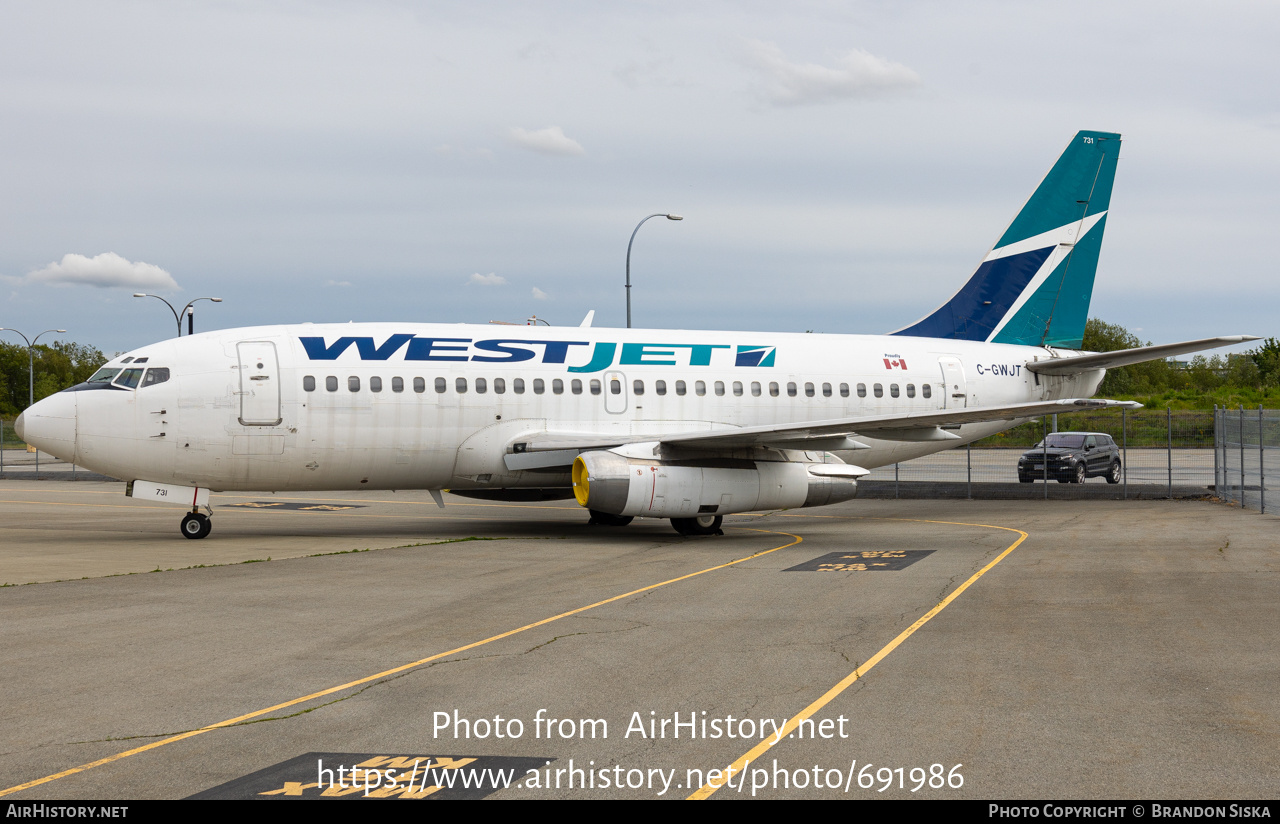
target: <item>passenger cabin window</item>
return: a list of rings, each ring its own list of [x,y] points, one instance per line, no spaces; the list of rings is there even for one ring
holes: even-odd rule
[[[475,390],[477,394],[485,394],[487,391],[487,380],[481,377],[475,379],[474,382]]]
[[[744,390],[742,382],[738,381],[734,381],[732,387],[734,396],[741,396],[744,394]]]
[[[719,396],[723,396],[725,393],[725,385],[723,381],[715,381],[714,386],[715,395]]]
[[[349,376],[348,381],[348,388],[350,392],[357,392],[360,390],[361,382],[359,376]]]
[[[391,384],[392,391],[395,393],[402,393],[404,390],[404,382],[402,377],[393,377]]]
[[[762,387],[760,382],[753,381],[751,384],[751,393],[753,397],[760,397],[762,393]]]
[[[434,389],[437,394],[444,394],[447,390],[447,382],[445,378],[441,377],[434,378]],[[424,379],[415,379],[415,391],[419,391],[417,387],[418,381]]]
[[[614,395],[619,395],[621,392],[621,380],[614,378],[610,380],[610,393]]]
[[[833,396],[832,387],[830,383],[825,383],[825,381],[822,385],[822,396],[828,398]]]
[[[126,369],[114,380],[114,385],[132,389],[137,387],[143,373],[144,369]]]
[[[382,377],[374,376],[370,378],[369,384],[370,392],[379,393],[382,391]]]
[[[170,379],[170,370],[167,368],[148,368],[141,387],[145,387],[166,382]]]
[[[564,384],[563,380],[558,378],[552,380],[552,392],[557,395],[563,394],[564,390]]]
[[[499,378],[495,378],[493,381],[493,389],[495,394],[505,394],[506,388],[506,383],[505,379]]]
[[[806,382],[804,386],[805,396],[811,398],[815,396],[815,388],[814,384],[810,382]]]
[[[699,380],[695,382],[695,394],[698,396],[705,396],[706,392],[706,385],[704,381]]]
[[[890,385],[890,393],[891,397],[895,398],[899,397],[900,390],[898,384],[895,383]]]
[[[779,384],[776,382],[770,382],[769,387],[769,393],[771,397],[778,397],[780,393]]]
[[[303,385],[304,391],[311,392],[315,391],[316,387],[316,382],[314,376],[306,375],[303,379]]]
[[[660,396],[665,396],[667,389],[665,380],[655,380],[655,393]]]
[[[326,376],[326,390],[330,392],[336,392],[338,389],[338,380],[336,376]]]
[[[463,377],[457,377],[455,383],[455,388],[458,394],[466,394],[468,387],[467,379]]]
[[[883,388],[881,384],[877,383],[873,387],[873,393],[876,398],[883,398]]]
[[[850,393],[850,388],[848,383],[841,383],[839,391],[840,391],[840,397],[845,398],[849,397]]]
[[[686,384],[684,380],[679,380],[675,382],[675,394],[678,396],[682,396],[686,395]]]
[[[857,396],[860,398],[865,398],[867,395],[867,389],[865,383],[857,383]]]
[[[787,387],[787,395],[790,397],[796,397],[798,394],[798,390],[796,382],[788,382]]]
[[[521,378],[515,378],[513,381],[513,390],[515,394],[524,394],[525,390],[525,381]]]
[[[637,396],[643,396],[645,389],[643,380],[637,379],[633,381],[633,393]]]
[[[914,398],[916,394],[916,389],[914,384],[906,384],[906,396],[909,398]]]
[[[543,379],[533,379],[533,390],[534,394],[544,394],[545,390],[545,383]]]
[[[571,393],[575,395],[581,395],[583,391],[583,382],[579,379],[572,379],[570,386]]]
[[[931,384],[924,384],[921,388],[922,393],[922,397],[926,399],[931,397]]]
[[[600,379],[591,379],[590,384],[590,392],[594,397],[602,394],[602,385]]]

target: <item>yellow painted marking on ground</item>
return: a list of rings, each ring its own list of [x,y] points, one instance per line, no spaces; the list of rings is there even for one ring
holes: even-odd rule
[[[801,543],[803,538],[788,532],[750,528],[742,528],[769,534],[785,535],[794,539],[788,543],[741,558],[637,589],[558,614],[505,632],[397,667],[233,718],[175,735],[42,778],[1,790],[0,797],[38,786],[137,754],[221,728],[226,728],[264,715],[408,671],[445,657],[461,653],[607,604],[735,565]]]
[[[944,609],[970,586],[1002,560],[1028,538],[1028,533],[1018,529],[992,525],[918,519],[873,518],[879,520],[897,520],[991,528],[1019,533],[1020,537],[993,560],[973,575],[944,599],[895,638],[865,663],[856,669],[786,723],[780,732],[767,737],[729,766],[725,772],[729,776],[740,775],[751,762],[755,762],[776,743],[795,731],[803,721],[817,713],[859,679]],[[724,785],[709,782],[689,796],[687,800],[703,800],[709,797]],[[808,516],[838,518],[843,516]]]

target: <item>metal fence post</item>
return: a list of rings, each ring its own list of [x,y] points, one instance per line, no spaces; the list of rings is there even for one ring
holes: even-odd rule
[[[1244,408],[1241,403],[1239,411],[1240,466],[1240,504],[1243,512],[1245,506],[1245,448],[1244,425]]]
[[[1214,485],[1215,493],[1221,498],[1221,490],[1219,478],[1219,457],[1218,453],[1219,445],[1218,412],[1218,405],[1214,403],[1214,408],[1213,412],[1214,418]]]
[[[894,467],[895,471],[895,499],[899,498],[899,463],[895,463]]]
[[[1173,499],[1172,490],[1172,426],[1171,407],[1167,407],[1167,463],[1168,498]]]
[[[1044,487],[1044,499],[1048,500],[1048,460],[1047,449],[1048,421],[1047,416],[1042,416],[1042,427],[1043,431],[1042,450],[1043,479]]]
[[[1123,457],[1122,461],[1123,465],[1123,498],[1127,501],[1127,474],[1129,466],[1127,456],[1127,409],[1122,407],[1122,453]]]
[[[972,475],[971,452],[971,441],[966,447],[967,477],[967,499],[972,500]]]
[[[1265,484],[1264,461],[1264,438],[1263,434],[1264,426],[1263,406],[1260,403],[1258,412],[1259,430],[1259,476],[1260,498],[1260,513],[1265,515]]]

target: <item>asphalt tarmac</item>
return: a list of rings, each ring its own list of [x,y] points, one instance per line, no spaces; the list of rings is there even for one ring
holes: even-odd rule
[[[202,542],[180,537],[181,508],[127,499],[120,483],[2,481],[0,499],[0,787],[5,800],[186,798],[688,798],[1273,798],[1280,747],[1280,604],[1280,519],[1206,501],[986,501],[858,500],[827,508],[727,517],[722,537],[682,538],[664,521],[637,521],[625,528],[592,527],[573,501],[506,505],[447,497],[442,511],[422,492],[214,495],[214,532]]]

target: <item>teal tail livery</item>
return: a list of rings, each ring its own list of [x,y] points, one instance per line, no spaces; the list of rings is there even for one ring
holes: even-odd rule
[[[970,279],[950,300],[920,321],[890,334],[1074,349],[1081,348],[1121,142],[1120,134],[1094,131],[1079,131]]]

